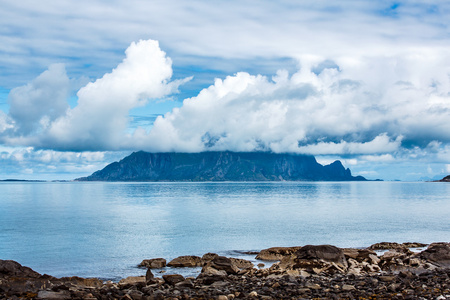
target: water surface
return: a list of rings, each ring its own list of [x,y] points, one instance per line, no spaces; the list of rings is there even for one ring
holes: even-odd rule
[[[343,247],[364,247],[380,241],[419,242],[450,241],[450,183],[366,182],[299,182],[229,183],[120,183],[86,182],[46,183],[2,182],[0,186],[0,259],[13,259],[40,272],[59,277],[73,275],[116,279],[132,275],[141,275],[146,272],[135,267],[145,258],[163,257],[169,260],[180,255],[201,255],[208,252],[230,255],[236,250],[257,250],[274,246],[293,246],[309,244],[331,244]]]

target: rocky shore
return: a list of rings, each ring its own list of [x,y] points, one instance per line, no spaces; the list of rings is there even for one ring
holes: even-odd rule
[[[329,245],[308,245],[300,247],[278,247],[265,249],[257,253],[257,258],[262,261],[255,267],[252,262],[243,259],[231,258],[207,252],[203,257],[191,256],[181,256],[167,263],[163,258],[147,259],[141,262],[140,266],[147,269],[145,276],[124,278],[119,283],[105,282],[95,278],[66,277],[60,278],[40,274],[14,261],[0,260],[0,299],[124,299],[133,300],[156,299],[351,299],[450,299],[450,243],[432,243],[422,252],[412,252],[410,248],[425,247],[426,245],[415,243],[378,243],[365,249],[341,248]],[[178,274],[163,275],[155,278],[155,270],[166,266],[179,267],[201,267],[203,271],[196,277],[184,277]],[[265,267],[265,261],[277,261],[269,267]]]

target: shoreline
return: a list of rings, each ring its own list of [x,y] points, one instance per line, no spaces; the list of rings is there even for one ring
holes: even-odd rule
[[[137,299],[236,299],[289,299],[293,298],[342,299],[450,299],[450,243],[442,242],[428,245],[417,243],[378,243],[364,249],[348,248],[340,248],[329,245],[310,245],[294,247],[274,247],[259,251],[256,257],[261,262],[256,265],[245,259],[225,257],[210,252],[202,256],[180,256],[167,263],[162,257],[143,260],[141,266],[145,275],[123,278],[119,282],[105,281],[95,278],[68,277],[56,278],[47,274],[42,275],[16,262],[0,260],[0,299]],[[202,271],[196,277],[177,274],[155,273],[167,266],[181,270],[185,268],[198,268]],[[423,247],[424,251],[412,252],[409,248]]]

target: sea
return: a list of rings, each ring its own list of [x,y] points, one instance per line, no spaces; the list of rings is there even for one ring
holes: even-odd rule
[[[255,261],[255,255],[247,253],[275,246],[294,246],[328,244],[337,246],[362,248],[378,242],[417,242],[428,243],[441,241],[450,242],[450,184],[430,182],[370,182],[95,182],[0,182],[0,260],[14,260],[39,272],[59,277],[70,276],[93,277],[116,281],[123,277],[144,275],[146,270],[136,267],[142,260],[161,257],[168,261],[180,255],[201,255],[210,252],[232,257],[240,257]],[[201,270],[165,268],[154,271],[157,275],[175,273],[194,276]]]

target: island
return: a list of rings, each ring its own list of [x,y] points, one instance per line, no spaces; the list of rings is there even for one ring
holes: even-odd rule
[[[89,176],[76,179],[76,181],[366,181],[363,176],[352,176],[351,171],[345,168],[339,160],[325,166],[318,163],[312,155],[282,154],[267,152],[236,152],[226,151],[191,153],[152,153],[140,151],[131,154],[118,162],[111,163],[101,170],[95,172]]]

